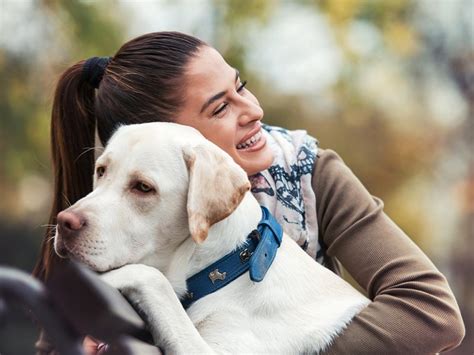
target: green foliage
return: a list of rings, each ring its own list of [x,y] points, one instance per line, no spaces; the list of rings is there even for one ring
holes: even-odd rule
[[[43,1],[36,4],[35,12],[49,21],[55,30],[52,35],[45,32],[44,43],[37,43],[38,47],[27,55],[23,51],[15,52],[0,48],[0,76],[4,90],[0,90],[0,115],[1,119],[0,134],[0,149],[2,156],[0,163],[0,194],[4,197],[0,203],[0,213],[6,216],[16,218],[23,214],[18,202],[18,187],[23,177],[30,174],[49,175],[49,150],[48,146],[49,122],[54,83],[60,72],[73,63],[91,56],[113,55],[123,41],[123,27],[118,20],[110,15],[110,8],[116,2],[108,1],[97,3],[78,1]],[[65,48],[59,57],[51,57],[41,48],[47,43]],[[42,211],[44,219],[47,211]],[[12,28],[11,35],[16,31]],[[55,68],[54,74],[50,68]]]
[[[247,37],[245,36],[248,32],[250,25],[256,22],[259,24],[265,24],[273,12],[278,1],[274,0],[260,0],[248,1],[230,0],[224,1],[214,0],[214,5],[219,18],[217,20],[219,37],[218,35],[216,46],[231,65],[239,69],[242,74],[246,76],[247,72],[245,57],[245,50]]]
[[[87,58],[93,56],[106,56],[111,55],[116,52],[124,37],[124,26],[119,22],[121,17],[115,17],[111,14],[117,14],[117,2],[109,0],[99,2],[72,0],[43,1],[42,4],[50,11],[52,16],[59,18],[61,26],[60,29],[66,36],[67,40],[71,43],[70,47],[78,58]]]
[[[436,250],[436,234],[456,246],[460,284],[469,284],[461,280],[469,255],[467,246],[472,217],[472,201],[458,196],[447,200],[452,206],[442,206],[439,220],[432,214],[437,211],[422,200],[431,194],[445,198],[461,186],[467,191],[472,190],[472,176],[463,181],[459,174],[469,163],[465,155],[472,153],[472,118],[450,127],[436,123],[422,97],[426,87],[424,67],[431,65],[435,72],[443,72],[436,91],[457,84],[472,117],[474,110],[471,98],[473,90],[468,78],[472,76],[472,46],[458,46],[464,53],[451,53],[449,45],[441,43],[442,36],[432,36],[430,42],[420,33],[415,16],[419,2],[411,0],[301,0],[292,2],[325,19],[343,58],[344,68],[336,83],[318,95],[291,95],[279,93],[268,83],[259,80],[258,73],[251,73],[246,60],[246,53],[255,33],[264,28],[281,5],[290,2],[274,0],[210,0],[212,5],[213,43],[231,65],[239,69],[243,78],[250,79],[248,87],[254,92],[265,110],[265,122],[293,129],[306,129],[320,140],[322,147],[336,150],[372,194],[382,197],[389,215],[426,251]],[[50,30],[38,29],[44,36],[33,50],[19,52],[0,47],[0,77],[2,85],[0,92],[0,214],[18,225],[26,221],[25,226],[33,224],[35,237],[30,236],[22,238],[35,251],[43,231],[36,226],[47,220],[47,207],[35,212],[27,208],[34,197],[21,195],[27,177],[33,175],[51,182],[49,151],[49,120],[55,83],[61,72],[71,65],[88,57],[113,55],[125,40],[129,18],[117,1],[41,0],[34,3],[34,16],[41,16]],[[350,40],[351,28],[356,22],[365,24],[376,32],[381,39],[369,55],[355,51]],[[31,255],[18,256],[20,265],[31,265]],[[190,10],[202,2],[187,0]],[[8,36],[15,36],[18,28],[8,28]],[[467,1],[466,13],[472,10],[472,2]],[[465,285],[467,300],[472,289]],[[318,101],[330,101],[329,109]],[[434,186],[442,186],[443,190],[432,190]],[[137,2],[137,6],[146,6],[146,2]],[[166,6],[171,6],[176,2],[168,1]],[[436,34],[444,34],[439,27]],[[472,20],[466,27],[472,28]]]

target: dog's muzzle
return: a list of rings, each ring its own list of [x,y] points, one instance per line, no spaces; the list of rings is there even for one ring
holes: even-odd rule
[[[67,246],[70,245],[76,241],[84,230],[87,224],[86,219],[81,213],[66,210],[59,213],[57,217],[57,231],[56,235],[57,241],[56,248],[56,252],[59,256],[63,257],[67,257],[70,251]]]

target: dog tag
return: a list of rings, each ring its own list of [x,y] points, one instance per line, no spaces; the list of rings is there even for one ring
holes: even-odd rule
[[[218,269],[215,269],[215,270],[209,273],[209,277],[213,284],[214,284],[216,280],[225,280],[226,274],[226,272],[221,273]]]

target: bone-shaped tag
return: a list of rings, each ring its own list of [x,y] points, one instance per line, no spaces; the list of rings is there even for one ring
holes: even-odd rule
[[[209,273],[209,277],[213,284],[214,284],[216,280],[224,280],[226,276],[226,272],[221,273],[218,269],[215,269],[215,270]]]

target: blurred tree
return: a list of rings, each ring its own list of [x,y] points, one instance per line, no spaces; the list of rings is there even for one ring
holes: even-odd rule
[[[245,35],[255,22],[261,25],[266,23],[275,9],[277,4],[277,0],[257,0],[249,1],[229,0],[223,1],[217,0],[213,0],[213,4],[215,13],[214,19],[215,25],[215,36],[213,45],[216,46],[230,64],[239,69],[244,76],[247,72],[245,57],[247,37]]]
[[[458,200],[461,217],[446,230],[456,234],[445,239],[454,242],[452,264],[462,297],[461,304],[474,299],[472,286],[466,277],[471,274],[472,208],[466,196],[473,187],[473,79],[473,2],[469,0],[414,1],[410,0],[303,0],[291,2],[309,12],[324,18],[342,54],[342,70],[335,84],[316,94],[310,92],[306,95],[284,94],[259,78],[259,73],[250,71],[247,55],[255,34],[264,29],[279,10],[290,2],[278,0],[267,1],[209,0],[212,7],[210,18],[214,26],[213,44],[222,52],[229,63],[240,70],[243,78],[251,78],[249,85],[265,108],[265,122],[294,129],[305,128],[322,142],[322,146],[335,149],[373,194],[383,198],[389,215],[429,254],[439,225],[447,226],[448,222],[434,223],[433,208],[423,202],[427,195],[445,195],[447,191],[460,191]],[[0,212],[4,218],[27,220],[34,224],[47,219],[47,208],[36,210],[39,215],[24,212],[25,204],[33,204],[32,199],[44,189],[36,177],[45,177],[49,182],[48,131],[54,81],[65,68],[77,61],[88,57],[113,54],[125,40],[125,25],[128,19],[117,1],[41,0],[32,3],[32,17],[42,17],[41,38],[23,51],[0,47],[0,77],[6,90],[0,90]],[[430,91],[440,94],[462,92],[462,99],[435,103],[444,107],[446,121],[439,120],[431,107]],[[430,17],[428,10],[454,8],[459,9],[455,24],[446,25]],[[441,164],[459,155],[456,169],[467,162],[468,168],[456,173]],[[13,38],[20,28],[1,29]],[[471,319],[474,305],[470,304],[466,312]],[[453,112],[461,112],[463,116],[456,121]],[[205,0],[187,3],[199,7]],[[438,175],[443,184],[438,185],[433,182]],[[370,44],[366,39],[361,33],[370,36]],[[469,108],[464,114],[463,104]]]
[[[2,22],[8,16],[19,19],[23,18],[36,19],[30,22],[20,21],[14,22],[16,26],[26,27],[39,38],[37,42],[23,42],[23,48],[5,45],[0,47],[0,78],[3,88],[0,92],[0,237],[0,263],[12,265],[27,270],[32,270],[44,230],[38,225],[47,220],[50,199],[47,180],[51,182],[49,156],[49,123],[54,85],[59,73],[73,63],[91,56],[112,55],[124,40],[124,32],[119,12],[109,10],[116,7],[116,1],[90,2],[75,0],[68,1],[46,0],[19,4],[12,0],[5,0],[2,4]],[[8,326],[0,334],[0,352],[7,354],[25,354],[34,352],[33,345],[38,333],[34,324],[17,309],[15,313],[8,316]],[[24,29],[7,26],[0,22],[2,36],[13,38]],[[44,198],[37,202],[40,195]],[[30,208],[34,204],[36,209]]]
[[[111,14],[110,9],[116,2],[110,1],[95,3],[80,1],[66,1],[45,0],[31,3],[30,14],[43,18],[43,23],[49,23],[49,28],[32,28],[42,34],[41,40],[33,49],[13,50],[6,46],[0,49],[0,75],[3,86],[9,89],[0,91],[0,117],[2,117],[0,129],[0,149],[2,153],[0,164],[0,194],[3,198],[0,202],[0,213],[6,218],[20,218],[25,205],[33,201],[19,199],[19,192],[22,180],[31,175],[40,176],[49,176],[48,138],[49,134],[49,120],[54,83],[57,78],[58,73],[74,62],[92,56],[110,55],[115,52],[124,39],[122,26],[119,22],[119,13],[115,12],[115,18]],[[28,219],[34,223],[41,219],[46,220],[44,208],[37,217]],[[10,28],[7,35],[14,36],[15,28]],[[36,196],[29,196],[34,201]]]

